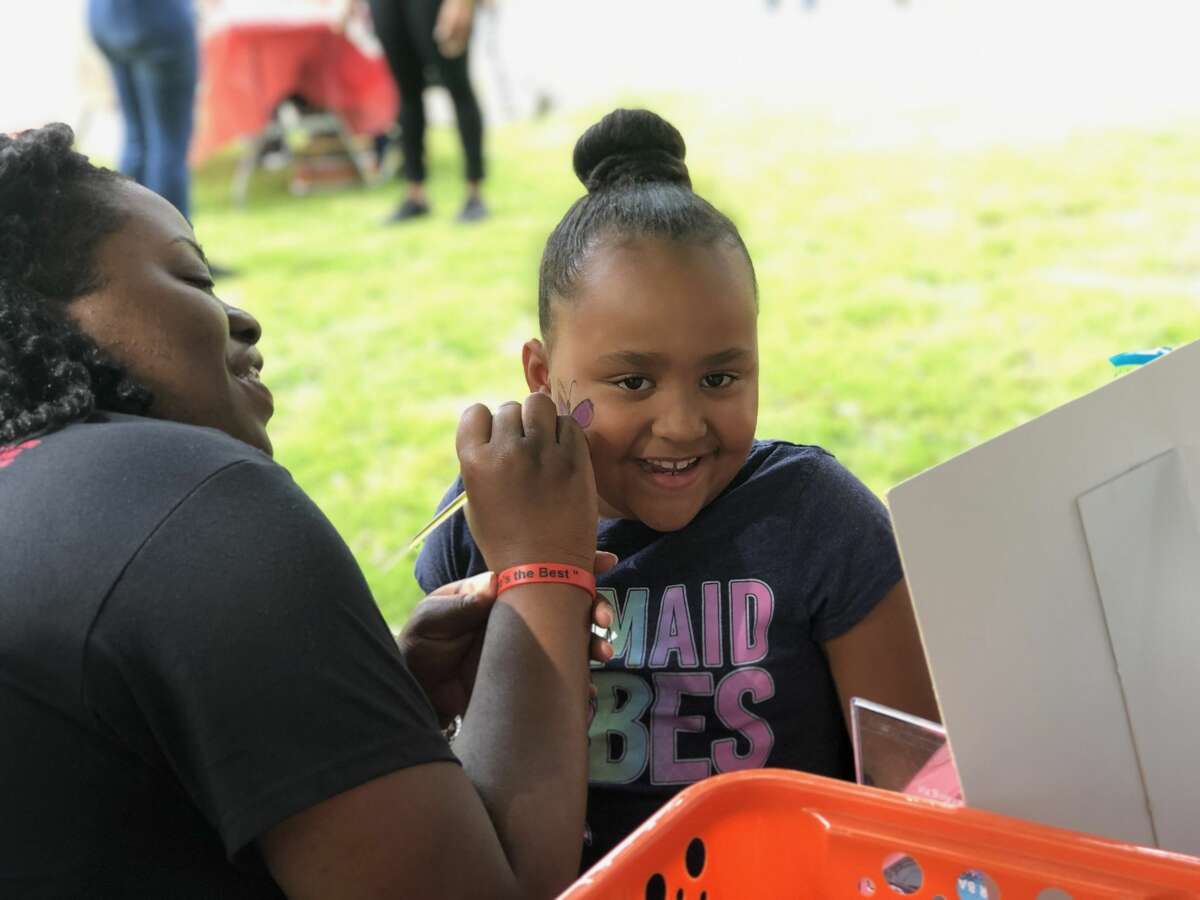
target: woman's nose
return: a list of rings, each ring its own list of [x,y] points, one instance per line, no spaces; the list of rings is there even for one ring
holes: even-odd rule
[[[255,345],[262,337],[262,327],[256,318],[248,312],[232,306],[226,306],[226,310],[229,321],[230,335],[236,339],[250,345]]]

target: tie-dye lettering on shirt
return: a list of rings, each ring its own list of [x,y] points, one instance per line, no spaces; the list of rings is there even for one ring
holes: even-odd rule
[[[686,585],[672,585],[663,592],[653,628],[649,623],[649,587],[627,588],[623,602],[613,588],[599,588],[617,612],[613,659],[593,677],[598,696],[589,732],[589,771],[592,784],[628,784],[648,771],[651,785],[685,785],[713,774],[765,766],[775,742],[770,724],[750,711],[751,706],[770,700],[776,693],[771,673],[757,665],[767,658],[775,598],[769,585],[757,579],[734,579],[727,584],[702,582],[700,604],[689,604]],[[679,758],[677,734],[708,732],[707,716],[679,714],[684,697],[711,698],[711,713],[730,735],[713,740],[703,758]],[[699,628],[694,627],[690,611],[699,607]],[[746,752],[738,752],[736,734],[748,744]]]

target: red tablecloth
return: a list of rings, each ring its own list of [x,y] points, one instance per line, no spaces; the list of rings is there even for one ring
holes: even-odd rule
[[[338,113],[352,132],[373,134],[387,131],[395,121],[399,99],[385,59],[366,55],[340,33],[324,24],[256,24],[231,26],[212,34],[203,43],[202,69],[196,138],[192,150],[193,161],[200,161],[235,138],[255,134],[269,122],[277,104],[292,94],[301,94],[310,104]]]

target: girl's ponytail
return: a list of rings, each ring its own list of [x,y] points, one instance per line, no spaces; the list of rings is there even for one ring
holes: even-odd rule
[[[691,182],[685,161],[686,147],[682,136],[676,128],[656,114],[647,110],[618,109],[610,113],[587,130],[576,143],[573,158],[574,171],[589,193],[632,187],[638,184],[666,183],[691,188]]]
[[[753,264],[734,222],[693,191],[686,161],[686,147],[680,132],[663,118],[647,110],[616,109],[588,129],[577,141],[573,156],[574,172],[589,192],[574,203],[547,239],[539,271],[539,322],[544,340],[550,340],[553,325],[552,304],[571,300],[585,264],[596,247],[609,240],[618,241],[649,237],[709,244],[723,242],[738,249],[747,261],[758,298]]]

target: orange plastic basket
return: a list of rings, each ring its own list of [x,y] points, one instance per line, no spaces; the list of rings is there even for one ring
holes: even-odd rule
[[[950,807],[925,800],[791,771],[757,770],[714,777],[687,788],[577,881],[560,899],[727,900],[731,898],[843,898],[905,896],[920,900],[1043,900],[1200,898],[1200,859],[1107,840],[972,809]]]

